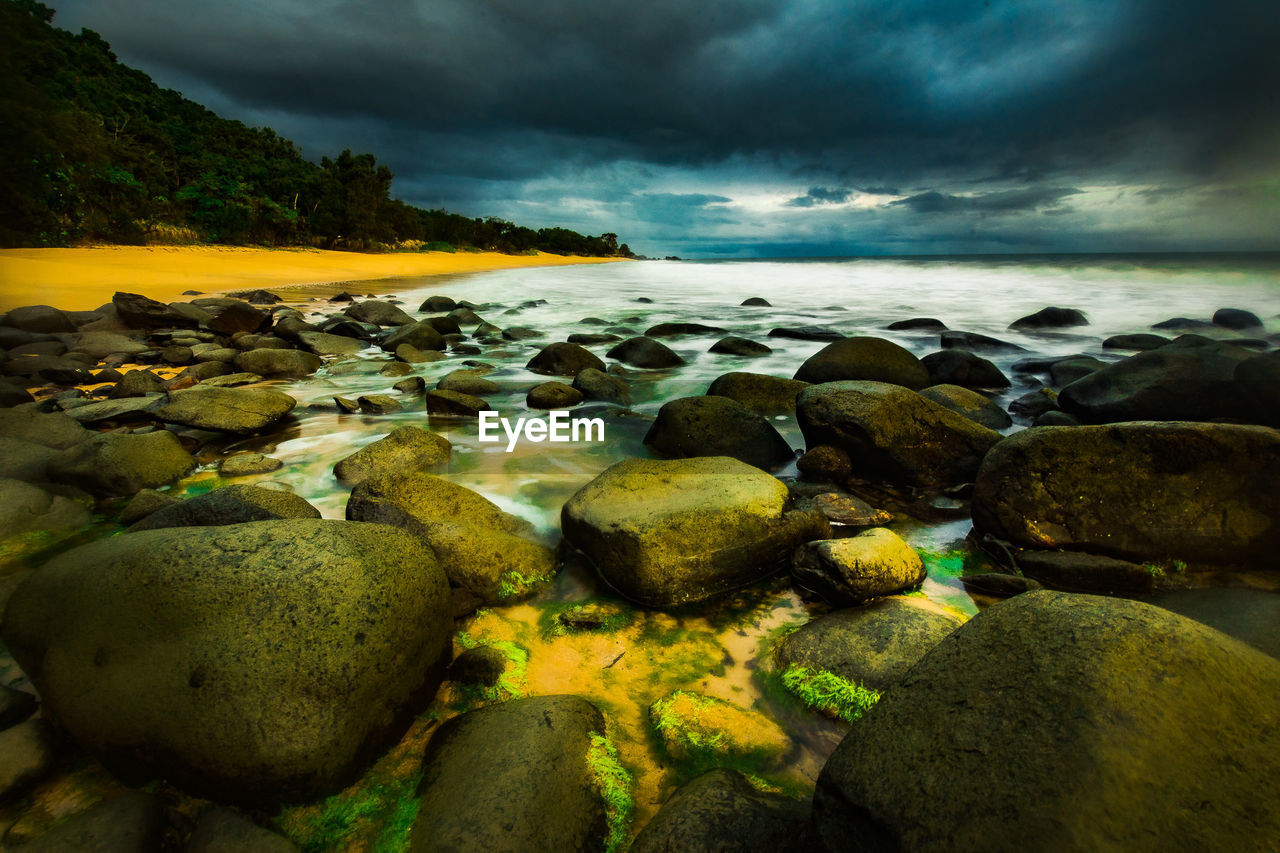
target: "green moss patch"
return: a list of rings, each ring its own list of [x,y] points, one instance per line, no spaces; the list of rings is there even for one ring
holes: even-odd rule
[[[700,770],[718,766],[740,766],[751,770],[775,763],[790,751],[790,737],[777,723],[759,712],[747,710],[715,697],[679,690],[651,704],[649,712],[650,721],[667,757],[691,770]]]
[[[305,853],[351,849],[361,840],[375,853],[398,853],[407,849],[411,830],[418,811],[417,789],[421,778],[420,772],[409,777],[360,787],[327,798],[302,814],[281,816],[280,824]]]
[[[607,737],[593,732],[587,757],[589,769],[605,803],[608,825],[608,835],[606,841],[606,853],[618,853],[626,848],[635,804],[632,794],[633,780],[632,775],[620,762],[617,749]]]
[[[848,722],[853,722],[858,719],[878,701],[881,696],[879,692],[843,678],[831,672],[792,664],[781,675],[782,684],[808,706]]]

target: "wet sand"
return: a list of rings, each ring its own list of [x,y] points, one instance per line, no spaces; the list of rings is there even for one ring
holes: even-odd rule
[[[494,252],[412,252],[372,254],[300,248],[282,249],[206,246],[108,247],[0,250],[0,311],[33,304],[49,304],[65,310],[92,310],[110,301],[117,290],[139,293],[165,302],[179,300],[187,289],[209,293],[246,289],[359,284],[363,293],[379,290],[378,283],[409,276],[447,275],[527,267],[610,262],[620,259],[572,257],[541,253],[534,255],[507,255]]]

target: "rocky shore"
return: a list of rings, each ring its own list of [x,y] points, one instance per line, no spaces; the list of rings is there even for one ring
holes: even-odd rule
[[[927,317],[901,318],[881,337],[787,324],[754,338],[733,324],[734,311],[770,312],[759,297],[712,315],[644,327],[643,317],[585,318],[562,340],[537,327],[538,300],[479,305],[436,294],[420,304],[346,294],[294,304],[258,290],[165,303],[123,291],[94,312],[30,306],[0,314],[0,680],[0,844],[4,850],[483,850],[487,851],[1272,850],[1280,844],[1280,353],[1262,318],[1236,307],[1106,338],[1105,355],[1047,356]],[[442,434],[473,435],[478,414],[523,399],[521,416],[568,408],[605,418],[636,450],[576,480],[550,535],[496,495],[454,483],[454,464],[477,451]],[[311,415],[373,423],[379,437],[322,464],[342,518],[273,480],[290,467],[269,448]],[[726,371],[696,394],[663,396],[653,383],[687,369],[689,341],[725,360]],[[1018,336],[1057,336],[1091,323],[1079,309],[1049,307],[1010,322]],[[940,557],[906,541],[911,525],[971,523],[972,530]],[[313,384],[350,370],[388,387],[351,396]],[[817,341],[808,358],[786,364],[769,345]],[[743,672],[742,683],[715,690],[706,674]],[[991,359],[1018,350],[1012,378]],[[888,335],[921,341],[923,358]]]

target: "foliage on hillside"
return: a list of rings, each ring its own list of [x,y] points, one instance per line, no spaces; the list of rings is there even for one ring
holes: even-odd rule
[[[7,150],[0,160],[0,246],[58,246],[86,240],[123,243],[203,241],[236,244],[301,245],[367,250],[420,241],[430,248],[470,247],[516,253],[534,250],[598,256],[630,255],[613,233],[591,238],[563,228],[533,230],[496,218],[471,218],[441,210],[424,210],[390,198],[393,174],[372,155],[346,152],[316,164],[304,159],[296,145],[268,128],[254,128],[221,117],[174,91],[161,89],[145,74],[120,63],[100,35],[87,29],[76,35],[52,26],[54,11],[33,0],[0,0],[0,121]]]

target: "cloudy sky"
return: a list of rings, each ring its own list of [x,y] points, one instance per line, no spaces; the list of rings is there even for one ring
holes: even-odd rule
[[[1280,250],[1280,3],[1275,0],[371,0],[52,0],[59,27],[98,30],[123,60],[225,116],[277,129],[313,159],[348,148],[376,153],[397,175],[393,193],[411,203],[589,232],[615,231],[639,253],[693,257],[1097,251]]]

